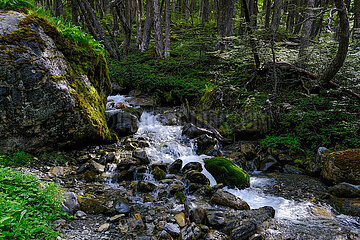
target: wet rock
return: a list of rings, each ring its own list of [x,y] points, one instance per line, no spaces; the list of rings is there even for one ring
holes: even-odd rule
[[[126,111],[118,110],[119,111],[114,111],[108,112],[106,113],[108,120],[108,124],[109,128],[115,132],[120,136],[128,136],[136,133],[139,127],[138,118],[134,115],[133,114]]]
[[[125,216],[123,214],[120,214],[112,216],[109,220],[111,222],[117,222],[123,218]]]
[[[138,147],[143,148],[150,147],[150,143],[149,142],[144,140],[140,140],[139,142],[138,140]]]
[[[135,158],[141,160],[141,164],[149,164],[150,162],[150,161],[147,155],[146,151],[142,150],[137,150],[133,152],[132,155]]]
[[[164,230],[170,234],[171,236],[176,238],[177,237],[180,235],[180,229],[178,225],[171,223],[166,223],[164,227]]]
[[[215,204],[231,207],[235,209],[242,210],[246,210],[250,209],[249,205],[244,201],[240,198],[222,189],[218,189],[213,195],[211,198],[211,202]]]
[[[279,169],[280,165],[276,159],[272,156],[266,156],[261,162],[259,168],[259,170],[264,171],[271,172]]]
[[[62,210],[67,213],[72,214],[81,207],[77,199],[77,195],[73,192],[65,192],[64,191],[63,196],[65,199],[65,200],[62,205]]]
[[[214,227],[215,228],[220,228],[224,225],[226,224],[225,214],[221,211],[209,211],[206,213],[207,217],[207,221],[209,225]]]
[[[360,198],[334,198],[333,201],[335,205],[337,210],[342,213],[349,215],[360,217]]]
[[[337,197],[346,198],[360,198],[360,186],[355,185],[343,182],[334,186],[329,189],[329,193]]]
[[[205,239],[208,240],[229,240],[230,238],[225,234],[216,230],[211,230],[210,232],[206,234]]]
[[[87,214],[84,212],[80,210],[76,212],[74,216],[75,219],[86,219]]]
[[[242,189],[250,186],[250,176],[243,170],[237,166],[231,161],[225,158],[217,157],[212,158],[204,160],[205,164],[205,168],[209,171],[218,183],[223,183],[223,184],[232,188],[237,187],[240,189]]]
[[[304,174],[304,171],[298,168],[288,164],[287,164],[283,167],[283,171],[284,173],[293,174]]]
[[[89,194],[85,194],[83,195],[78,195],[77,198],[80,205],[80,209],[86,213],[91,214],[106,214],[110,212],[110,209],[106,206],[104,205],[106,204],[105,200],[101,198],[97,198]]]
[[[104,223],[106,224],[102,224],[97,230],[99,232],[103,232],[107,231],[110,227],[110,223]]]
[[[170,187],[170,194],[174,195],[175,193],[183,191],[185,188],[185,186],[178,184],[172,184]]]
[[[201,239],[199,238],[203,235],[201,230],[195,223],[191,223],[191,224],[185,227],[181,230],[181,239],[184,240],[194,240]]]
[[[155,179],[157,180],[161,180],[165,178],[166,174],[164,170],[163,171],[160,167],[156,167],[151,171],[153,172],[151,172]]]
[[[185,226],[186,226],[186,218],[185,213],[181,212],[181,213],[175,215],[174,218],[176,222],[180,227],[181,228]]]
[[[321,172],[322,177],[328,181],[335,184],[343,182],[347,182],[355,184],[360,184],[360,149],[349,149],[349,150],[333,152],[329,154],[324,162],[324,165]]]
[[[96,180],[98,175],[104,173],[105,167],[104,165],[100,164],[93,160],[90,160],[90,161],[80,167],[77,171],[78,174],[82,173],[81,174],[81,178],[88,182],[92,182]]]
[[[160,233],[159,238],[159,240],[173,240],[173,238],[169,233],[164,230]]]
[[[169,171],[169,173],[174,174],[176,174],[180,172],[183,162],[181,159],[178,159],[176,160],[172,163],[170,165],[168,169]]]
[[[127,201],[122,198],[118,198],[115,203],[114,206],[114,208],[118,214],[119,213],[126,214],[130,212],[130,207]]]
[[[186,196],[183,192],[179,191],[180,192],[176,192],[174,196],[175,196],[175,197],[180,203],[184,203],[185,202],[187,197]]]
[[[254,159],[257,155],[257,152],[255,147],[253,143],[249,142],[245,142],[240,145],[240,152],[245,156],[246,160],[250,160]]]
[[[54,167],[49,170],[50,175],[56,177],[60,177],[64,176],[64,167],[58,166]]]
[[[136,188],[138,192],[141,192],[146,193],[154,191],[156,189],[156,185],[153,183],[146,181],[141,181],[137,183],[137,188]]]
[[[105,164],[114,162],[115,158],[115,153],[113,152],[109,152],[111,153],[108,153],[103,156],[99,159],[99,163],[105,165]]]
[[[215,138],[211,137],[208,135],[204,134],[204,135],[199,136],[196,140],[197,149],[196,150],[197,154],[207,154],[212,150],[213,150],[216,144],[217,144],[217,140]]]
[[[197,162],[191,162],[187,163],[182,169],[182,172],[185,173],[192,170],[197,170],[195,171],[201,172],[203,169],[201,163]]]
[[[310,175],[315,176],[319,176],[321,172],[322,168],[323,165],[326,158],[330,153],[331,151],[328,149],[324,147],[319,147],[317,151],[317,153],[316,158],[311,161],[310,162],[306,167],[306,172]]]
[[[191,123],[189,123],[184,126],[182,131],[182,135],[184,135],[190,138],[191,139],[195,138],[202,135],[206,134],[210,136],[212,135],[212,132],[206,129],[198,127]]]
[[[211,209],[211,206],[206,203],[198,202],[192,201],[194,200],[187,199],[184,204],[185,210],[187,213],[191,222],[194,222],[200,224],[205,224],[206,222],[206,211],[209,209]]]
[[[209,179],[202,173],[195,170],[190,170],[192,171],[187,172],[186,177],[191,183],[196,183],[204,185],[209,185],[210,183]]]
[[[256,225],[253,223],[249,221],[242,221],[240,224],[240,226],[236,228],[231,231],[231,235],[232,239],[241,240],[246,240],[248,239],[255,233],[256,229]]]

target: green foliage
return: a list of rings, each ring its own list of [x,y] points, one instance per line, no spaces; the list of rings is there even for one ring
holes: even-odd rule
[[[237,187],[240,189],[245,188],[250,186],[250,176],[244,170],[237,166],[231,161],[225,158],[219,157],[213,157],[215,158],[204,159],[205,167],[212,175],[218,183],[223,183],[223,184],[232,188]]]
[[[0,0],[0,8],[6,9],[11,8],[30,8],[34,6],[29,2],[30,1],[25,0]]]
[[[54,152],[50,153],[44,152],[39,158],[40,160],[48,165],[58,166],[62,166],[67,165],[67,161],[68,162],[64,155],[60,154],[61,153]]]
[[[2,155],[0,155],[0,165],[5,166],[26,166],[30,165],[32,158],[33,157],[29,154],[19,150],[15,150],[15,151]]]
[[[31,239],[56,239],[58,233],[54,231],[51,224],[54,220],[66,217],[62,210],[61,205],[62,199],[61,194],[57,186],[52,183],[44,183],[34,176],[28,175],[24,175],[8,168],[0,168],[0,239],[12,239],[16,240]]]
[[[301,144],[299,138],[294,134],[296,133],[289,133],[287,134],[282,134],[278,136],[266,136],[264,140],[263,138],[261,141],[261,146],[279,149],[287,150],[291,152],[298,151],[305,151],[301,148]]]

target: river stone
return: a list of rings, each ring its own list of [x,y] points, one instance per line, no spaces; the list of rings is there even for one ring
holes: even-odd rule
[[[119,213],[126,214],[130,212],[130,207],[128,203],[128,202],[121,198],[120,198],[116,200],[114,207],[117,213]]]
[[[330,188],[329,191],[331,194],[337,197],[346,198],[360,198],[360,186],[354,185],[347,183],[343,183],[345,182],[338,184]]]
[[[104,223],[106,224],[102,224],[97,230],[99,232],[103,232],[107,231],[110,227],[110,223]]]
[[[164,227],[164,230],[168,232],[172,237],[178,237],[180,234],[180,229],[178,225],[171,223],[166,223]]]
[[[182,169],[182,172],[185,173],[189,171],[194,170],[201,172],[203,169],[201,163],[197,162],[191,162],[187,163]]]
[[[202,232],[200,228],[193,222],[191,224],[185,227],[181,230],[181,239],[184,240],[195,240],[200,239],[201,235],[202,237]]]
[[[256,229],[256,225],[253,223],[249,221],[242,221],[240,224],[240,226],[236,228],[231,231],[231,235],[232,239],[241,240],[246,240],[248,239],[255,233]]]
[[[339,151],[333,152],[328,155],[325,160],[324,165],[321,172],[321,176],[328,181],[334,184],[340,183],[342,182],[346,182],[358,185],[360,184],[360,149],[348,149],[350,150]]]
[[[207,221],[209,225],[214,227],[215,228],[221,228],[226,222],[224,213],[221,211],[209,211],[206,213],[207,219]]]
[[[184,126],[182,131],[182,135],[184,135],[192,139],[204,134],[207,134],[211,136],[212,134],[213,133],[208,130],[203,128],[198,127],[191,123],[189,123]]]
[[[170,186],[170,190],[169,191],[171,195],[173,195],[177,193],[177,192],[181,192],[181,191],[185,190],[185,186],[183,185],[174,183],[175,184],[173,184]]]
[[[187,214],[189,217],[190,221],[200,224],[205,224],[206,222],[206,214],[207,210],[211,209],[211,206],[208,204],[200,201],[196,202],[195,201],[188,198],[185,202],[184,204],[185,210]]]
[[[186,177],[191,183],[196,183],[204,185],[209,185],[210,183],[209,179],[202,173],[198,171],[194,170],[190,170],[192,171],[187,172]]]
[[[164,170],[163,171],[160,167],[156,167],[151,171],[153,172],[151,172],[155,179],[157,180],[161,180],[165,178],[166,174]]]
[[[112,136],[107,126],[105,114],[106,97],[111,91],[111,85],[104,56],[96,54],[91,48],[81,47],[72,40],[61,35],[56,28],[43,19],[30,17],[16,11],[6,11],[0,10],[1,21],[0,34],[2,38],[0,53],[1,62],[0,67],[0,124],[0,149],[5,152],[15,149],[21,149],[28,152],[37,152],[50,151],[61,148],[73,147],[91,142],[93,144],[111,140]],[[94,72],[88,69],[97,69]],[[79,60],[83,64],[77,64]]]
[[[216,144],[217,144],[217,140],[214,138],[206,134],[199,136],[196,140],[197,150],[196,148],[196,153],[200,155],[201,154],[207,154],[212,150],[213,150]]]
[[[154,183],[146,181],[141,181],[137,183],[137,191],[145,193],[151,192],[155,190],[156,189],[156,185]]]
[[[226,206],[231,207],[238,210],[246,210],[250,209],[249,205],[244,201],[240,198],[222,189],[218,189],[213,195],[211,198],[211,202],[216,204]]]
[[[183,162],[181,159],[178,159],[176,160],[172,163],[170,165],[168,169],[169,171],[169,173],[174,174],[176,174],[180,172]]]
[[[145,150],[137,150],[132,152],[132,156],[137,159],[140,159],[141,160],[141,164],[149,164],[150,162],[150,161]]]
[[[178,225],[182,228],[182,227],[186,226],[186,217],[184,213],[182,212],[180,213],[175,215],[174,218]]]
[[[117,111],[112,111],[106,112],[106,114],[108,118],[108,125],[111,130],[115,131],[118,135],[122,137],[124,136],[128,136],[136,133],[139,127],[138,119],[135,115],[131,113],[126,111],[119,110]]]
[[[230,238],[225,234],[216,230],[210,230],[210,232],[206,234],[205,239],[208,240],[226,240]]]
[[[236,188],[242,189],[250,186],[250,176],[242,169],[237,166],[231,161],[228,159],[220,157],[213,157],[215,158],[204,159],[205,167],[218,183],[222,183],[227,186],[231,188],[238,187]]]
[[[72,214],[81,207],[77,199],[77,195],[73,192],[64,192],[63,195],[65,199],[65,200],[62,205],[62,210],[67,213]]]

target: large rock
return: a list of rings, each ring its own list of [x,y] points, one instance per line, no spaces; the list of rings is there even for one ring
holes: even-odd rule
[[[217,157],[212,158],[204,160],[205,164],[205,168],[209,171],[218,183],[223,183],[223,184],[232,188],[236,187],[242,189],[250,186],[250,176],[242,169],[237,166],[231,161],[225,158]]]
[[[250,208],[248,204],[240,198],[224,190],[220,189],[218,189],[213,195],[211,198],[211,202],[219,205],[226,206],[239,210],[249,210]]]
[[[120,136],[127,136],[136,133],[139,127],[138,119],[135,115],[131,113],[126,111],[119,110],[117,111],[111,111],[106,113],[106,114],[108,118],[108,122],[109,128],[113,130]]]
[[[77,44],[74,40],[65,38],[59,31],[46,20],[14,11],[0,10],[0,137],[0,149],[6,151],[17,148],[32,152],[75,146],[81,144],[112,140],[112,136],[107,126],[104,110],[107,95],[112,91],[105,56],[101,53],[96,53],[90,46]]]
[[[335,184],[343,182],[347,182],[352,183],[358,185],[360,184],[360,149],[348,149],[350,150],[331,152],[326,158],[321,174],[323,178]]]

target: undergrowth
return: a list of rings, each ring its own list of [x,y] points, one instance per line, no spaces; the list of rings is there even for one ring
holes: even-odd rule
[[[53,228],[52,222],[58,219],[67,218],[61,207],[62,197],[61,193],[56,185],[52,183],[44,183],[34,176],[22,174],[9,168],[0,168],[0,239],[14,240],[33,239],[55,239],[59,235]]]

